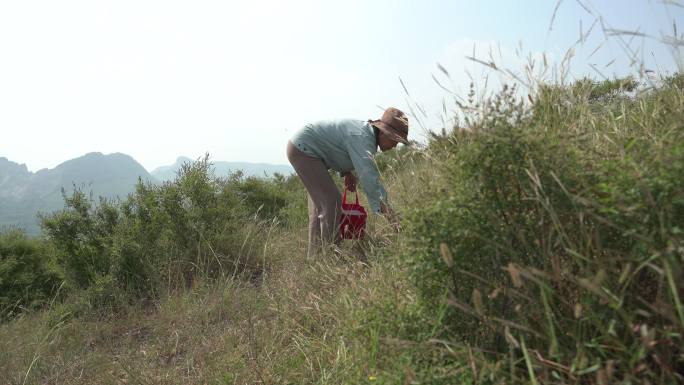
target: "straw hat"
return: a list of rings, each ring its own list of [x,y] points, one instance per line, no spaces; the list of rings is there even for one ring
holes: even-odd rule
[[[398,142],[405,144],[409,143],[407,139],[408,131],[408,119],[402,111],[393,107],[389,107],[384,112],[380,120],[371,121],[371,124],[378,128]]]

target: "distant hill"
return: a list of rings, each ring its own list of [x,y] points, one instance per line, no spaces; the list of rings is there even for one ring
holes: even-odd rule
[[[40,232],[37,217],[38,212],[51,212],[63,208],[64,203],[61,191],[63,187],[68,194],[73,192],[74,186],[92,195],[96,199],[100,196],[109,198],[122,197],[133,191],[139,177],[146,181],[157,182],[141,165],[130,156],[119,153],[104,155],[96,151],[65,162],[52,169],[43,169],[34,173],[29,171],[25,165],[13,162],[0,156],[0,228],[10,226],[20,227],[33,234]]]
[[[22,228],[32,235],[40,232],[37,214],[52,212],[64,208],[62,188],[70,195],[73,191],[74,186],[90,194],[95,199],[101,196],[108,198],[123,197],[134,191],[138,178],[155,183],[174,179],[177,172],[184,163],[193,162],[189,157],[179,157],[173,165],[160,167],[149,173],[134,159],[126,154],[118,153],[105,155],[96,151],[65,162],[52,169],[43,169],[34,173],[29,171],[25,165],[14,162],[0,156],[0,229],[11,226]],[[293,172],[291,166],[259,163],[231,162],[212,162],[216,176],[226,176],[240,169],[247,176],[269,177],[276,173],[288,175]]]
[[[276,173],[287,175],[293,172],[292,166],[286,165],[278,165],[262,163],[233,162],[219,161],[211,161],[216,176],[226,176],[237,171],[242,171],[245,176],[269,177]],[[176,176],[178,171],[184,163],[190,163],[194,161],[187,157],[182,156],[177,158],[176,162],[171,165],[158,167],[150,173],[159,181],[166,181],[173,180]]]

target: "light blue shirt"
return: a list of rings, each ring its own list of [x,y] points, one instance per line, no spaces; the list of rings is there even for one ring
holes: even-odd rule
[[[305,154],[321,159],[328,169],[332,169],[342,174],[355,170],[372,210],[379,214],[381,201],[387,202],[387,193],[380,181],[380,175],[373,158],[377,150],[377,145],[373,127],[367,122],[359,120],[343,119],[322,121],[306,125],[291,138],[292,143]]]

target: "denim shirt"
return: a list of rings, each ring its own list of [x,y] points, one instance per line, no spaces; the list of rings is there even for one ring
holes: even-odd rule
[[[376,213],[380,213],[380,201],[387,202],[387,193],[380,181],[380,175],[372,156],[377,152],[377,145],[373,127],[367,122],[359,120],[342,119],[334,120],[320,121],[306,125],[291,138],[292,143],[305,154],[321,159],[328,169],[336,170],[340,175],[355,170],[372,210]]]

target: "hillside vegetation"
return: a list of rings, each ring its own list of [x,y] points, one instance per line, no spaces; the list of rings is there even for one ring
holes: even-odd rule
[[[185,166],[176,179],[157,187],[141,183],[125,202],[92,202],[80,191],[67,198],[64,211],[43,218],[44,240],[9,231],[0,237],[0,373],[8,384],[472,384],[556,383],[560,384],[673,383],[684,382],[684,243],[684,77],[672,76],[653,86],[626,79],[601,81],[582,80],[568,86],[544,85],[523,101],[508,87],[489,100],[460,105],[458,125],[431,137],[426,148],[405,148],[377,159],[395,205],[403,215],[403,232],[394,235],[382,219],[372,218],[367,241],[345,246],[342,257],[328,255],[306,260],[306,194],[296,177],[263,180],[243,177],[215,178],[207,159]]]

